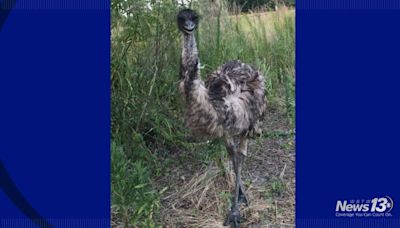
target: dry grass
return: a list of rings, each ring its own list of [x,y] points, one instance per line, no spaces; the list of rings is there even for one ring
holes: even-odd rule
[[[259,12],[255,12],[248,14],[241,14],[233,16],[230,16],[230,18],[235,20],[244,31],[251,34],[253,28],[263,29],[266,31],[266,35],[269,40],[273,39],[275,36],[274,23],[283,23],[284,19],[291,16],[295,16],[295,10],[284,7],[280,7],[277,11]]]
[[[227,162],[224,170],[212,165],[196,173],[177,191],[165,197],[164,201],[165,208],[164,227],[223,227],[222,225],[229,207],[231,197],[229,193],[234,188],[234,176],[232,171]],[[256,223],[260,223],[261,219],[261,214],[269,207],[266,203],[257,199],[257,189],[249,189],[248,192],[251,203],[249,207],[242,206],[241,211],[244,222],[241,224],[245,227]]]
[[[249,149],[249,155],[245,162],[242,173],[250,202],[248,207],[242,205],[240,209],[242,220],[241,227],[294,227],[295,184],[294,167],[295,160],[294,145],[294,138],[290,133],[287,136],[273,136],[262,138],[256,142],[251,143]],[[234,175],[229,161],[225,160],[220,166],[213,162],[207,166],[193,164],[189,166],[175,167],[171,169],[179,175],[174,179],[164,179],[160,185],[169,185],[169,190],[165,193],[163,198],[160,219],[160,223],[165,227],[221,227],[230,207],[232,192],[234,188]],[[270,109],[265,129],[276,129],[282,132],[290,132],[287,124],[283,122],[284,115],[276,111]]]

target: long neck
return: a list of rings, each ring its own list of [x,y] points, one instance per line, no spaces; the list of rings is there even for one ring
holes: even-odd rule
[[[199,78],[200,76],[200,64],[198,56],[198,51],[194,34],[187,34],[183,35],[183,44],[181,58],[181,69],[180,73],[181,75],[181,79],[190,80],[194,80]]]
[[[181,67],[180,71],[181,77],[181,90],[184,94],[186,105],[185,119],[187,126],[195,132],[201,133],[207,132],[207,135],[214,135],[222,136],[221,127],[217,126],[218,114],[209,99],[208,91],[200,77],[200,65],[196,43],[194,35],[184,35],[183,42],[183,48],[181,58]]]

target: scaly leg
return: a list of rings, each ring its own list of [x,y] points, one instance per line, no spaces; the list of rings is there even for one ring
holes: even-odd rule
[[[245,191],[245,188],[243,182],[240,177],[239,182],[240,180],[239,186],[240,184],[239,195],[239,203],[244,203],[247,207],[250,203],[250,202]],[[244,158],[247,154],[247,150],[248,140],[247,138],[242,138],[240,139],[239,150],[240,155],[241,153],[242,158],[239,165],[241,170],[242,163],[244,159]]]
[[[250,202],[244,189],[245,189],[243,182],[240,180],[239,186],[240,185],[239,193],[239,197],[238,201],[239,203],[243,203],[247,206],[249,206]]]
[[[235,190],[232,205],[232,207],[227,218],[224,223],[225,226],[232,224],[232,227],[237,228],[239,228],[240,218],[239,203],[239,199],[243,200],[247,202],[247,198],[245,195],[244,188],[243,184],[241,180],[241,170],[243,159],[244,161],[245,154],[241,153],[240,151],[240,147],[241,146],[236,143],[227,143],[227,149],[233,164],[234,169],[236,178],[235,185]]]

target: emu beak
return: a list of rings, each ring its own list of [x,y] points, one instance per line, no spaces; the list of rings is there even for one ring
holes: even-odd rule
[[[195,24],[191,21],[187,21],[184,26],[184,29],[188,32],[192,32],[194,30],[195,26]]]

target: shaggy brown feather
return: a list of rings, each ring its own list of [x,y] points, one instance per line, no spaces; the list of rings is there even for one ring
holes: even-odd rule
[[[248,65],[243,63],[238,60],[230,61],[222,65],[215,71],[208,75],[204,83],[200,78],[200,73],[198,53],[195,41],[194,35],[185,35],[181,59],[181,80],[180,87],[186,102],[185,118],[187,126],[192,130],[193,135],[211,138],[241,136],[253,137],[261,133],[260,122],[265,109],[264,78],[262,74]]]

